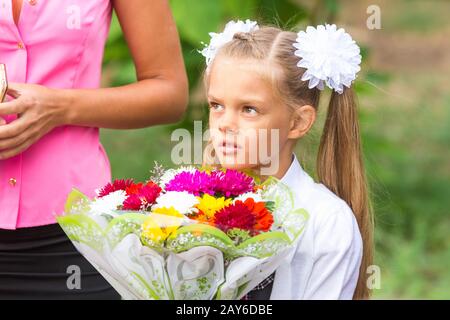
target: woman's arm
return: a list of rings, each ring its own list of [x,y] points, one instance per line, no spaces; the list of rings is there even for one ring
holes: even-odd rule
[[[135,0],[131,2],[112,0],[136,67],[138,82],[121,87],[98,89],[80,89],[70,90],[52,89],[37,85],[10,83],[8,93],[14,100],[0,104],[0,159],[10,158],[22,152],[55,127],[65,125],[72,125],[119,129],[128,129],[141,128],[153,125],[175,122],[182,117],[188,102],[188,85],[177,30],[167,1]],[[8,124],[4,122],[1,115],[19,115],[18,119]]]
[[[135,1],[112,1],[135,64],[138,82],[124,87],[93,90],[74,90],[66,92],[66,120],[68,124],[120,129],[140,128],[152,125],[175,122],[181,118],[187,105],[188,95],[187,80],[177,31],[167,1],[133,0]]]

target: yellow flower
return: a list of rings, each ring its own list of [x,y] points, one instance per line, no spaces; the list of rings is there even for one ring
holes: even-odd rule
[[[161,242],[165,240],[167,236],[166,235],[155,221],[150,215],[145,221],[142,227],[142,236],[147,239],[152,241],[153,242],[157,243]]]
[[[153,210],[153,214],[152,214],[147,218],[143,225],[142,230],[142,235],[146,238],[154,242],[161,242],[165,240],[169,235],[180,227],[183,221],[184,215],[179,212],[172,207],[169,208],[163,207]]]
[[[204,213],[208,218],[212,218],[216,212],[217,212],[230,204],[232,200],[230,199],[225,199],[225,197],[217,198],[214,197],[204,193],[203,197],[198,197],[196,198],[200,201],[199,202],[196,207]]]

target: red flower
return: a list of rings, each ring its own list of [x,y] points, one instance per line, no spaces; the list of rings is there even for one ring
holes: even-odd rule
[[[161,191],[161,188],[156,184],[152,182],[149,182],[141,188],[141,190],[137,193],[142,197],[143,197],[147,203],[152,204],[153,204],[159,195]]]
[[[274,221],[271,213],[265,206],[265,202],[255,202],[253,198],[248,198],[243,202],[238,200],[233,204],[224,208],[216,213],[213,221],[216,226],[225,232],[231,229],[236,228],[249,231],[252,235],[256,235],[260,233],[269,231]]]
[[[125,180],[121,179],[122,180],[116,180],[112,183],[113,184],[109,183],[102,188],[99,192],[99,196],[100,198],[105,196],[113,192],[121,190],[125,191],[127,188],[133,185],[133,181],[134,180],[130,179]]]
[[[255,217],[250,210],[246,207],[242,201],[235,201],[237,202],[224,208],[217,212],[214,217],[214,222],[216,226],[225,232],[229,230],[234,228],[238,228],[244,230],[253,231],[253,227],[255,223]]]
[[[138,194],[130,194],[126,199],[123,204],[123,210],[130,210],[137,211],[141,210],[143,203],[142,199],[140,198]]]
[[[145,210],[155,202],[161,191],[161,188],[156,184],[152,182],[148,182],[148,183],[144,185],[141,183],[132,185],[127,188],[127,192],[128,196],[123,205],[123,210]]]

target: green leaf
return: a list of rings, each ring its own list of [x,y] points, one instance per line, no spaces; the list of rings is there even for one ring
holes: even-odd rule
[[[238,0],[226,0],[222,1],[224,8],[229,20],[234,19],[232,20],[237,20],[254,19],[255,13],[258,6],[258,0],[244,0],[246,1]]]
[[[224,12],[220,2],[208,0],[197,0],[193,1],[179,0],[171,0],[170,2],[171,8],[177,24],[180,35],[186,41],[188,41],[195,47],[201,48],[201,42],[209,42],[209,32],[218,32],[221,25]]]
[[[325,0],[325,6],[328,11],[330,14],[335,15],[339,12],[340,6],[337,0]]]
[[[227,233],[228,236],[232,239],[233,239],[234,243],[237,245],[245,241],[250,238],[251,238],[250,232],[246,230],[244,230],[237,228],[231,228]]]
[[[289,28],[294,26],[301,20],[307,18],[307,13],[305,9],[300,5],[292,1],[268,0],[262,0],[261,5],[258,12],[262,19],[265,24],[270,24],[280,26],[284,28]]]

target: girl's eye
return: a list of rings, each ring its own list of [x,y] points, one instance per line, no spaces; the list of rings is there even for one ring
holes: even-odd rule
[[[258,112],[256,108],[251,106],[247,106],[243,108],[244,113],[251,115],[255,115],[259,113]]]
[[[213,111],[221,111],[225,108],[223,106],[216,103],[210,103],[210,109]]]

